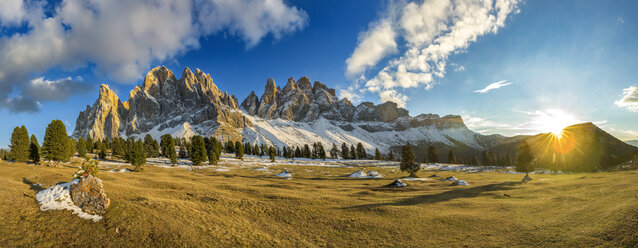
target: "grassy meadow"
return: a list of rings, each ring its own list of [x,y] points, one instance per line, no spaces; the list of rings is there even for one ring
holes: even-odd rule
[[[394,188],[381,187],[404,175],[395,167],[361,168],[378,170],[385,178],[375,179],[362,179],[342,177],[357,169],[314,166],[285,167],[293,172],[294,178],[289,180],[272,176],[283,170],[285,166],[273,165],[266,171],[238,167],[227,171],[217,171],[211,168],[189,171],[182,168],[162,168],[146,165],[143,172],[113,173],[101,171],[99,176],[104,182],[111,204],[103,219],[97,223],[79,218],[68,211],[40,211],[34,195],[40,190],[71,179],[77,165],[67,165],[60,168],[0,162],[0,247],[65,247],[69,246],[144,247],[152,246],[167,247],[283,247],[530,247],[638,247],[638,171],[603,172],[586,174],[532,175],[533,181],[521,184],[522,175],[493,172],[472,173],[423,171],[418,174],[424,178],[436,172],[442,177],[453,176],[468,181],[471,186],[453,186],[441,180],[407,181],[410,187]]]

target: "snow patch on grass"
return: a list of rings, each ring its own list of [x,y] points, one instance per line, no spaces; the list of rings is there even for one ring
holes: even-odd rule
[[[53,210],[71,210],[73,214],[78,215],[78,217],[96,222],[100,221],[104,217],[97,215],[92,215],[82,211],[79,207],[74,204],[71,198],[70,189],[71,185],[79,182],[78,178],[73,180],[73,181],[65,183],[55,185],[49,188],[45,189],[41,191],[36,194],[36,199],[39,203],[41,205],[40,210],[44,211]]]

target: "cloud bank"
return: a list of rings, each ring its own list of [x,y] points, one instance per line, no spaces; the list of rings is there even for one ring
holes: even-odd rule
[[[504,80],[496,82],[490,84],[484,88],[479,90],[473,91],[476,93],[481,93],[483,94],[495,89],[496,89],[509,85],[513,84],[512,83],[507,81],[508,80]]]
[[[408,99],[401,91],[407,88],[423,87],[427,89],[433,87],[435,78],[440,78],[444,77],[449,55],[460,52],[465,49],[480,36],[497,32],[499,28],[503,27],[508,16],[518,12],[519,0],[427,0],[421,3],[398,1],[391,2],[387,11],[380,20],[373,22],[367,31],[363,32],[353,53],[346,61],[346,76],[354,78],[376,68],[381,60],[387,59],[382,68],[378,69],[363,86],[364,91],[375,93],[379,95],[381,102],[393,101],[403,107]],[[399,46],[402,51],[399,55],[387,58],[396,52]]]
[[[28,27],[26,32],[0,36],[0,106],[18,112],[23,111],[29,101],[32,111],[38,101],[66,99],[66,96],[52,97],[39,93],[48,88],[35,87],[28,75],[41,74],[54,67],[71,70],[90,65],[94,66],[96,73],[118,81],[135,83],[131,80],[139,79],[152,63],[164,61],[199,47],[200,38],[220,32],[225,32],[244,41],[248,49],[256,45],[266,36],[271,34],[276,40],[288,33],[303,29],[309,20],[306,12],[293,6],[288,6],[281,0],[65,0],[53,5],[44,1],[2,0],[0,4],[0,27]],[[72,94],[74,88],[66,88],[62,85],[72,85],[67,82],[55,84],[58,93]],[[23,94],[11,99],[9,94],[15,90]],[[20,106],[12,106],[18,103],[25,103]]]
[[[623,89],[623,97],[620,99],[615,101],[614,104],[618,106],[626,109],[632,112],[638,112],[638,86],[630,86],[629,88]]]

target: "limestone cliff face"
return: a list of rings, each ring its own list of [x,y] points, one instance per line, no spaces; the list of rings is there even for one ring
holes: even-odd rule
[[[147,73],[141,86],[137,86],[130,92],[128,101],[123,103],[118,98],[106,85],[102,86],[99,98],[92,107],[88,107],[79,115],[73,137],[89,137],[100,139],[107,137],[134,136],[151,132],[160,133],[180,127],[186,127],[197,126],[198,130],[181,130],[187,135],[196,133],[208,136],[212,134],[218,135],[223,139],[241,140],[241,128],[252,124],[245,117],[238,107],[237,99],[225,92],[221,92],[213,82],[209,74],[204,73],[198,69],[193,73],[189,68],[185,68],[180,78],[176,78],[173,72],[162,66],[153,69]]]
[[[128,108],[106,84],[101,84],[99,97],[92,106],[87,106],[85,111],[82,111],[76,121],[76,128],[72,135],[75,137],[91,137],[95,139],[102,139],[105,137],[117,137],[119,133],[125,130],[125,125],[121,125],[121,117],[126,117],[128,114]]]

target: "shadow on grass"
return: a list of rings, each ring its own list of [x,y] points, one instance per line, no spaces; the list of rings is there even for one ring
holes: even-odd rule
[[[469,188],[463,188],[446,191],[437,194],[423,195],[415,197],[403,199],[395,202],[371,204],[359,205],[346,208],[367,208],[383,206],[406,206],[422,204],[431,204],[448,201],[460,198],[472,198],[477,196],[484,192],[512,189],[514,186],[522,184],[521,182],[502,182],[504,183],[491,184]]]
[[[30,186],[30,189],[37,193],[45,188],[42,187],[38,184],[34,182],[27,179],[28,178],[24,178],[22,179],[23,183],[24,183]]]

